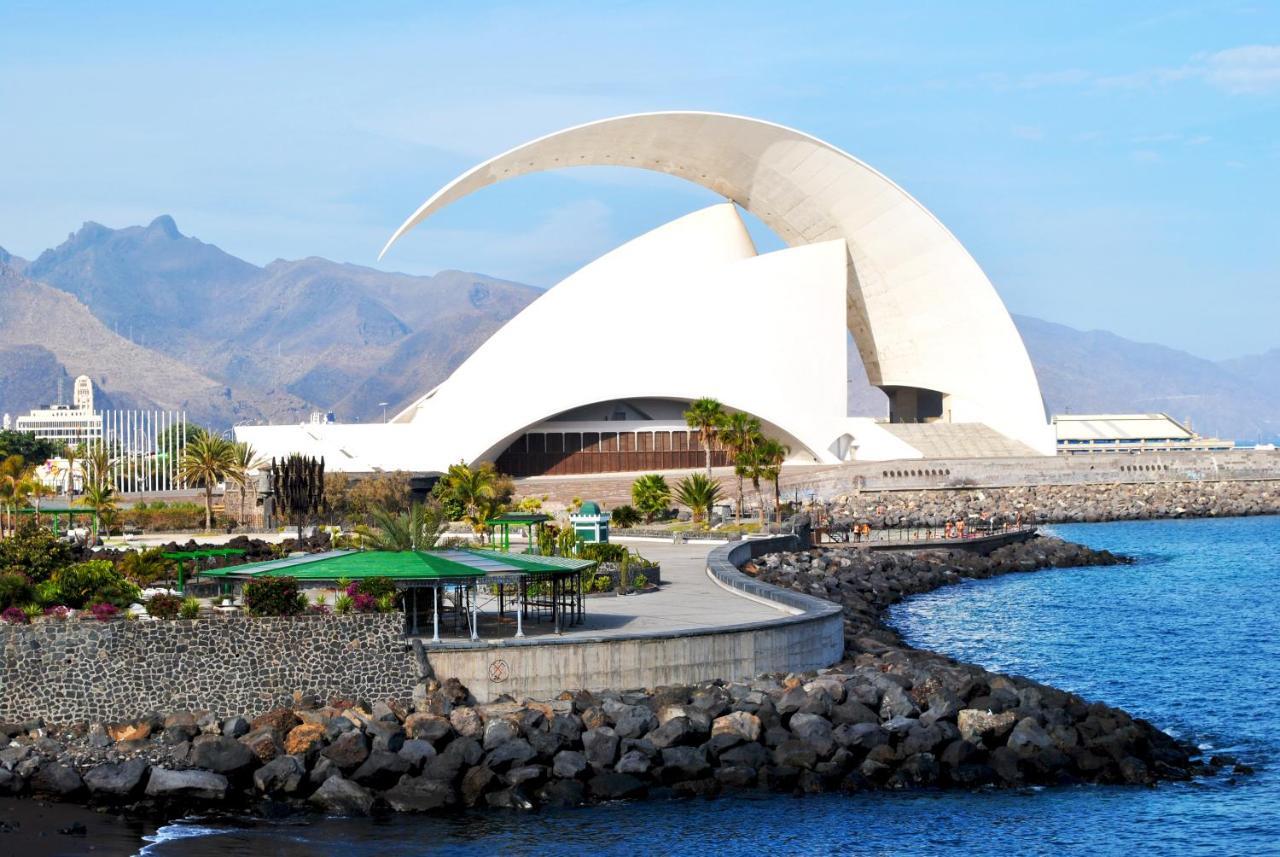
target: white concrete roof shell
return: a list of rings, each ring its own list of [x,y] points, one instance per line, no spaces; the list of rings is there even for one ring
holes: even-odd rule
[[[713,113],[663,112],[610,118],[561,131],[512,149],[464,173],[429,198],[392,236],[382,253],[413,227],[446,206],[486,186],[521,175],[579,165],[616,165],[642,168],[681,177],[708,188],[751,211],[792,247],[842,238],[848,252],[846,320],[873,385],[928,388],[948,395],[953,421],[980,421],[1049,455],[1054,447],[1034,371],[1016,328],[989,280],[963,246],[927,209],[883,175],[842,150],[802,132],[757,119]]]
[[[1166,414],[1116,414],[1074,415],[1054,416],[1053,421],[1058,440],[1131,440],[1154,439],[1191,439],[1195,434]]]

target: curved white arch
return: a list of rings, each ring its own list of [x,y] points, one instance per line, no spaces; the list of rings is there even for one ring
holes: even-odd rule
[[[957,422],[982,422],[1047,454],[1053,454],[1053,440],[1030,359],[1008,313],[988,279],[959,241],[923,206],[882,174],[840,149],[794,129],[746,117],[700,112],[662,112],[610,118],[560,131],[515,148],[464,173],[430,197],[391,237],[379,258],[410,229],[444,207],[488,185],[529,173],[582,165],[627,165],[677,176],[709,188],[753,213],[792,246],[843,239],[847,251],[845,324],[853,334],[871,383],[883,387],[920,388],[944,393],[947,418]]]

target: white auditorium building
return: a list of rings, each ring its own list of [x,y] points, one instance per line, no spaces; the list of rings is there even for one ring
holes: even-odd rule
[[[796,130],[756,119],[700,112],[663,112],[601,120],[536,139],[474,167],[432,195],[394,234],[383,251],[449,204],[498,182],[549,169],[609,165],[654,170],[698,183],[726,200],[680,217],[607,253],[548,290],[478,348],[450,377],[385,423],[242,426],[235,433],[267,458],[299,453],[322,456],[332,470],[441,472],[452,463],[494,461],[507,474],[588,473],[698,467],[704,455],[681,416],[687,402],[706,395],[760,418],[767,432],[790,446],[793,464],[922,458],[976,448],[992,455],[1054,455],[1056,442],[1027,351],[1002,301],[976,261],[936,217],[885,176],[835,146]],[[851,417],[847,412],[847,342],[851,333],[869,381],[889,398],[887,418]],[[738,209],[753,213],[789,246],[781,251],[759,254]],[[520,383],[529,360],[558,368],[554,383]],[[725,368],[726,339],[737,336],[751,365]],[[644,359],[619,359],[631,341]]]

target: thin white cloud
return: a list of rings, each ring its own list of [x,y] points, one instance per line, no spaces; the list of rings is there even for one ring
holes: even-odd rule
[[[1233,48],[1210,54],[1204,59],[1204,77],[1210,83],[1232,94],[1265,94],[1280,90],[1280,45],[1251,45]]]

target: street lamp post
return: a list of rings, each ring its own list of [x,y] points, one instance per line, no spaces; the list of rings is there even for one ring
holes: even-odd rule
[[[382,417],[383,415],[383,422],[385,423],[387,422],[386,409],[389,403],[387,402],[383,402],[379,403],[383,410]]]

